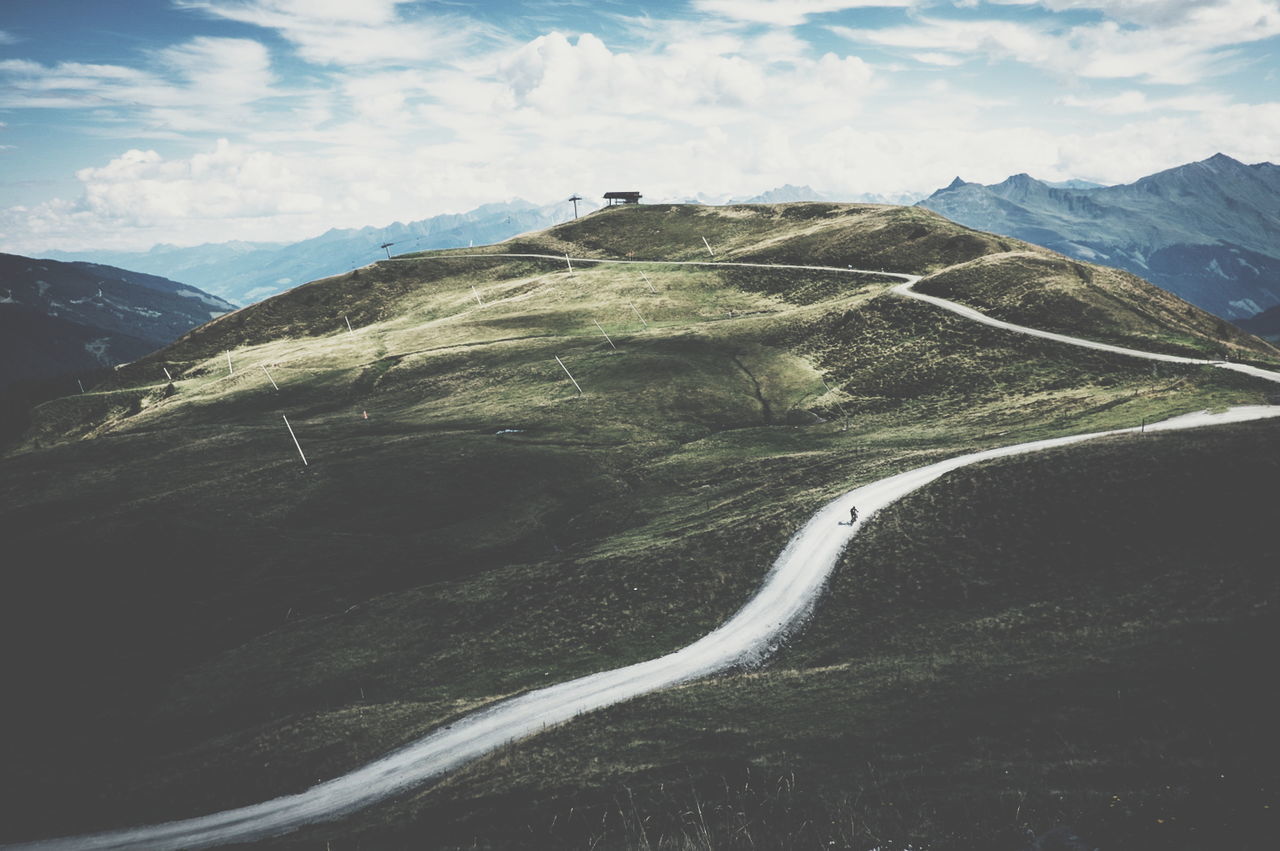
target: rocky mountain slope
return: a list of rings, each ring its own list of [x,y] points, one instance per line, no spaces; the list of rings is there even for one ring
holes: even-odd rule
[[[1238,325],[1250,333],[1273,342],[1280,342],[1280,304],[1246,319],[1237,321]]]
[[[1097,188],[1056,188],[1022,173],[988,186],[957,180],[919,203],[967,226],[1026,239],[1072,257],[1129,270],[1213,314],[1232,320],[1248,318],[1280,304],[1280,167],[1270,163],[1246,165],[1219,153],[1209,159],[1159,172],[1129,184]]]
[[[572,216],[572,206],[564,202],[541,206],[519,201],[488,204],[463,214],[447,214],[407,223],[396,222],[386,226],[330,230],[320,236],[294,243],[233,242],[186,247],[159,245],[146,252],[95,251],[52,254],[61,259],[106,262],[187,281],[241,304],[256,302],[307,281],[348,271],[386,256],[381,244],[394,243],[392,253],[429,249],[488,244],[518,234],[556,224]],[[599,205],[591,199],[578,202],[582,214],[594,209]]]
[[[14,382],[98,370],[137,358],[173,341],[195,327],[235,309],[234,305],[196,288],[164,278],[113,267],[80,262],[70,263],[0,254],[0,391]]]
[[[3,729],[16,730],[0,767],[10,804],[0,841],[189,816],[306,788],[507,694],[666,653],[711,630],[747,600],[798,524],[831,497],[861,483],[973,449],[1141,423],[1202,408],[1269,401],[1275,387],[1209,367],[1151,363],[1003,332],[892,294],[892,280],[843,272],[643,262],[669,260],[720,260],[897,270],[926,276],[919,287],[1137,346],[1279,364],[1280,351],[1125,273],[1077,262],[1014,239],[972,231],[921,208],[831,204],[651,205],[606,210],[492,247],[411,255],[314,282],[215,320],[88,391],[40,405],[22,442],[0,459],[0,535],[20,568],[0,572],[0,658],[25,699],[3,703]],[[1257,494],[1280,468],[1274,422],[1200,435],[1132,436],[946,479],[869,527],[866,543],[848,552],[812,622],[763,669],[687,685],[547,731],[391,804],[275,842],[276,847],[677,847],[700,836],[718,846],[870,848],[954,839],[956,847],[1019,848],[1027,835],[1068,823],[1116,847],[1136,848],[1163,813],[1179,817],[1160,838],[1253,829],[1272,765],[1256,746],[1278,709],[1263,677],[1234,676],[1275,630],[1274,548]],[[566,265],[564,255],[641,262]],[[286,415],[309,462],[304,466],[282,418]],[[1203,541],[1197,521],[1221,530]]]

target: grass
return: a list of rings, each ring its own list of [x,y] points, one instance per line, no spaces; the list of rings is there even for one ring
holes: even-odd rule
[[[1043,249],[982,257],[931,275],[917,285],[918,291],[967,303],[999,319],[1055,331],[1139,349],[1200,358],[1250,360],[1268,368],[1279,364],[1276,348],[1128,273],[1063,259]]]
[[[89,393],[42,404],[23,442],[0,462],[0,530],[23,566],[4,575],[6,647],[40,646],[5,658],[23,697],[6,708],[8,728],[28,731],[0,770],[15,793],[5,839],[180,817],[299,789],[368,760],[466,709],[528,688],[668,652],[721,622],[749,596],[792,532],[821,502],[850,487],[951,454],[1047,436],[1125,426],[1195,409],[1267,400],[1265,385],[1211,368],[1160,366],[999,332],[888,294],[885,280],[784,271],[598,265],[567,272],[554,261],[448,258],[447,253],[390,261],[315,283],[214,321],[160,353],[119,370]],[[426,795],[458,840],[487,820],[493,843],[517,841],[503,831],[534,803],[620,796],[608,773],[555,774],[545,764],[598,745],[602,766],[616,763],[597,724],[647,717],[650,730],[619,751],[618,777],[650,777],[637,764],[671,768],[654,776],[674,790],[740,789],[743,760],[805,700],[853,702],[914,730],[892,695],[893,671],[874,660],[786,657],[779,661],[807,683],[778,715],[767,712],[769,675],[716,681],[639,701],[548,734],[546,755],[505,775],[513,785],[467,786],[490,762]],[[1013,244],[954,226],[927,212],[862,206],[611,210],[492,250],[570,250],[576,255],[696,257],[704,233],[722,256],[922,270]],[[846,800],[843,775],[817,762],[797,774],[795,813]],[[724,719],[698,732],[664,738],[666,702],[683,704],[692,732],[703,696],[745,685],[745,703],[723,696]],[[984,667],[975,649],[968,672],[930,685],[943,705],[966,683],[1039,661],[1016,658]],[[824,606],[809,631],[835,649],[857,610]],[[663,790],[629,779],[641,817],[664,818]],[[312,465],[302,468],[279,414],[287,414]],[[892,630],[930,632],[939,622],[904,620]],[[840,737],[814,725],[810,749]],[[560,356],[584,388],[579,396],[555,362]],[[845,664],[873,678],[822,675]],[[751,736],[725,735],[758,714]],[[684,763],[669,756],[698,738]],[[349,830],[387,829],[376,817]],[[522,748],[494,759],[527,760]]]
[[[1268,532],[1268,504],[1255,498],[1280,469],[1273,426],[1258,424],[1206,432],[1125,438],[983,465],[945,478],[880,514],[847,553],[812,622],[765,668],[646,696],[525,741],[406,801],[373,810],[342,826],[323,826],[275,845],[288,849],[331,838],[335,847],[502,847],[896,847],[1025,849],[1030,837],[1069,827],[1094,846],[1143,849],[1262,848],[1274,832],[1276,775],[1270,728],[1278,705],[1259,667],[1276,636],[1277,548]]]

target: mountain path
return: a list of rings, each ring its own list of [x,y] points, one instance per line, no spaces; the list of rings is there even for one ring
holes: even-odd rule
[[[958,456],[863,485],[828,502],[792,537],[769,571],[758,593],[726,622],[694,643],[658,658],[570,680],[498,702],[459,719],[363,767],[303,791],[257,804],[179,821],[85,835],[0,846],[9,850],[94,851],[133,849],[172,851],[255,841],[335,819],[396,796],[512,742],[599,708],[766,658],[791,629],[802,623],[812,611],[820,592],[854,534],[881,509],[955,469],[993,459],[1031,453],[1112,435],[1183,429],[1280,417],[1280,405],[1239,406],[1220,413],[1196,412],[1153,424],[1035,441]],[[1280,374],[1246,365],[1138,351],[1003,322],[958,303],[912,291],[920,276],[840,267],[728,262],[611,260],[570,257],[571,262],[750,267],[831,271],[896,277],[905,281],[891,290],[898,296],[917,299],[986,325],[1078,346],[1159,361],[1212,365],[1280,383]],[[444,257],[534,257],[564,262],[562,256],[530,254],[441,255]],[[855,505],[860,517],[853,525],[843,525]]]

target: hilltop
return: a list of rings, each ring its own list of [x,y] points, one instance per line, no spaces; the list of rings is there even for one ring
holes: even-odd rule
[[[1205,160],[1172,168],[1124,185],[1076,188],[1047,184],[1021,173],[995,185],[982,185],[958,179],[918,203],[966,225],[1023,239],[1079,259],[1125,269],[1220,317],[1240,321],[1280,304],[1280,188],[1280,167],[1268,162],[1247,165],[1220,153]]]
[[[925,274],[920,288],[1130,345],[1276,365],[1280,352],[1135,278],[952,223],[925,209],[842,204],[720,206],[653,205],[608,210],[494,246],[406,255],[303,286],[208,323],[84,393],[41,405],[22,443],[0,460],[0,532],[28,566],[4,574],[6,664],[27,697],[6,707],[7,729],[24,731],[2,769],[14,805],[4,840],[181,817],[305,788],[507,694],[667,652],[710,630],[748,598],[791,534],[818,504],[855,485],[963,451],[1128,425],[1204,408],[1270,400],[1273,387],[1210,367],[1153,364],[998,331],[893,295],[889,278],[836,271],[661,265],[662,260],[822,265]],[[1247,716],[1229,741],[1197,715],[1217,699],[1266,708],[1245,680],[1197,693],[1246,639],[1272,628],[1256,605],[1272,598],[1250,483],[1275,479],[1275,426],[1263,423],[1200,434],[1128,439],[975,470],[888,511],[846,561],[808,628],[765,670],[686,686],[589,717],[481,761],[446,783],[280,844],[333,842],[336,847],[587,845],[596,829],[616,848],[649,822],[677,835],[694,794],[708,806],[708,830],[736,832],[731,812],[750,812],[761,843],[844,819],[905,841],[950,835],[1001,836],[1020,820],[1005,803],[1022,788],[1028,826],[1083,822],[1134,837],[1146,810],[1126,821],[1105,807],[1120,756],[1107,737],[1122,728],[1127,748],[1157,754],[1177,729],[1204,732],[1167,765],[1123,766],[1125,795],[1198,807],[1204,824],[1227,822],[1220,797],[1160,791],[1168,774],[1230,762],[1252,783]],[[1168,501],[1199,488],[1213,495],[1213,563],[1186,539],[1197,528]],[[1163,708],[1153,731],[1116,726],[1111,684],[1137,667],[1131,700]],[[1097,771],[1044,778],[1030,768],[1039,758],[1095,764]],[[1059,699],[1064,752],[1040,726],[1046,694]],[[637,263],[567,265],[564,254]],[[303,466],[281,417],[287,415],[310,464]],[[913,768],[919,737],[928,741],[927,771]],[[1216,583],[1207,610],[1194,605],[1203,583]],[[990,702],[1003,707],[1000,726],[981,721]],[[1187,690],[1201,695],[1192,709],[1170,701]]]

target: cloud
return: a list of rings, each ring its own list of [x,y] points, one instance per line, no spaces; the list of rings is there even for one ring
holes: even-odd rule
[[[15,36],[3,30],[0,30],[0,45],[17,43],[20,40]]]
[[[1188,15],[1199,9],[1228,6],[1228,0],[986,0],[993,5],[1038,6],[1053,12],[1080,10],[1100,11],[1113,20],[1158,27],[1171,25],[1186,19]]]
[[[1208,93],[1169,97],[1151,98],[1141,91],[1129,90],[1115,95],[1092,97],[1069,95],[1060,98],[1057,102],[1063,105],[1108,115],[1127,115],[1156,112],[1204,112],[1229,107],[1229,99],[1220,94]]]
[[[925,64],[948,67],[953,67],[962,64],[966,61],[965,57],[951,53],[932,52],[912,53],[911,58],[921,63]]]
[[[195,131],[224,131],[229,126],[242,126],[265,117],[257,110],[262,101],[287,94],[275,89],[277,83],[266,48],[258,42],[245,39],[198,37],[189,42],[151,53],[152,71],[114,65],[64,62],[49,66],[25,60],[0,60],[0,108],[46,108],[110,110],[135,120],[130,130],[156,134],[171,134]]]
[[[295,47],[300,58],[315,64],[341,66],[380,65],[437,61],[455,56],[484,31],[478,24],[467,18],[442,15],[409,19],[402,16],[398,7],[407,5],[407,0],[365,0],[357,4],[340,0],[173,0],[178,7],[202,13],[209,16],[274,30]]]
[[[309,190],[287,161],[269,152],[248,150],[222,139],[210,151],[182,160],[166,160],[154,151],[131,150],[101,167],[81,169],[76,175],[86,190],[79,207],[101,220],[116,221],[132,227],[146,227],[175,220],[258,218],[312,212],[322,208],[322,197]]]
[[[905,7],[914,5],[913,0],[694,0],[693,7],[700,11],[740,21],[785,26],[797,26],[806,22],[811,15],[845,11],[851,9],[873,7]]]
[[[597,37],[584,33],[574,42],[559,32],[540,37],[498,61],[495,75],[513,106],[546,115],[578,114],[651,116],[701,125],[722,120],[725,112],[769,112],[777,119],[817,102],[846,116],[856,113],[861,99],[870,91],[875,73],[858,57],[839,57],[829,53],[819,58],[773,63],[744,55],[748,43],[731,40],[672,43],[663,52],[653,54],[613,52]]]
[[[1230,48],[1280,35],[1280,4],[1275,0],[1211,0],[1207,2],[1187,2],[1127,0],[1113,7],[1098,0],[1048,0],[1044,5],[1054,8],[1091,8],[1105,11],[1108,16],[1099,22],[1064,27],[1055,19],[1026,23],[996,19],[981,20],[921,17],[907,25],[877,29],[832,26],[830,30],[855,42],[914,51],[942,51],[956,55],[977,55],[996,60],[1011,60],[1067,75],[1097,78],[1138,78],[1158,83],[1185,84],[1199,81],[1221,70]]]
[[[1048,179],[1083,177],[1106,183],[1122,182],[1221,150],[1248,162],[1275,158],[1274,140],[1280,137],[1280,104],[1214,105],[1197,112],[1140,111],[1124,124],[1069,134],[990,117],[1002,105],[938,81],[865,120],[794,123],[764,113],[723,124],[677,125],[641,115],[562,116],[526,108],[461,114],[460,135],[405,146],[392,137],[342,151],[283,154],[248,145],[219,141],[194,156],[173,158],[138,148],[76,174],[83,190],[79,198],[0,210],[3,249],[23,254],[106,246],[145,249],[160,241],[186,244],[233,239],[302,239],[332,227],[351,227],[414,219],[518,196],[548,202],[576,190],[591,197],[607,189],[638,188],[649,198],[748,193],[787,183],[808,184],[832,193],[931,191],[956,175],[993,183],[1021,170]],[[484,92],[499,98],[507,86],[490,80]]]
[[[0,212],[0,225],[18,229],[30,238],[46,237],[53,244],[104,244],[103,239],[125,246],[144,247],[158,242],[157,237],[186,236],[189,240],[211,231],[251,236],[256,225],[260,239],[264,223],[322,211],[325,200],[308,187],[310,175],[297,172],[291,163],[267,151],[251,150],[220,139],[211,149],[186,159],[167,160],[153,150],[132,149],[101,166],[82,169],[75,174],[84,189],[81,197],[73,201],[54,199],[34,207],[16,207]]]
[[[899,66],[816,50],[807,29],[725,15],[667,21],[609,17],[623,36],[553,31],[514,44],[481,37],[443,63],[432,58],[391,61],[364,46],[341,58],[318,35],[354,27],[352,37],[441,23],[392,0],[362,6],[257,0],[180,0],[203,15],[273,28],[301,55],[327,66],[304,68],[305,89],[279,79],[302,63],[278,62],[258,40],[202,37],[146,53],[138,66],[0,60],[0,106],[75,106],[82,119],[138,136],[77,174],[76,196],[0,212],[5,247],[20,253],[110,245],[146,248],[159,241],[187,244],[230,239],[302,239],[328,229],[415,219],[518,196],[538,201],[636,186],[650,198],[748,194],[789,182],[835,193],[928,191],[957,174],[990,182],[1021,170],[1051,179],[1079,177],[1118,182],[1221,150],[1243,158],[1276,158],[1276,105],[1239,106],[1213,91],[1146,88],[1139,81],[1094,92],[1082,83],[1072,92],[1010,86],[997,96],[949,67],[985,57],[1006,59],[1075,76],[1121,76],[1101,62],[1148,62],[1158,47],[1174,51],[1158,70],[1166,75],[1217,59],[1235,32],[1255,33],[1239,20],[1216,30],[1199,15],[1244,9],[1245,0],[1208,4],[1120,4],[1132,20],[1074,13],[1066,26],[1051,12],[1021,10],[1014,21],[950,20],[940,12],[894,17],[905,25],[837,32],[903,56]],[[779,15],[776,4],[744,4],[743,15]],[[812,16],[830,4],[787,5],[795,15]],[[151,140],[167,134],[186,143],[166,148]]]

